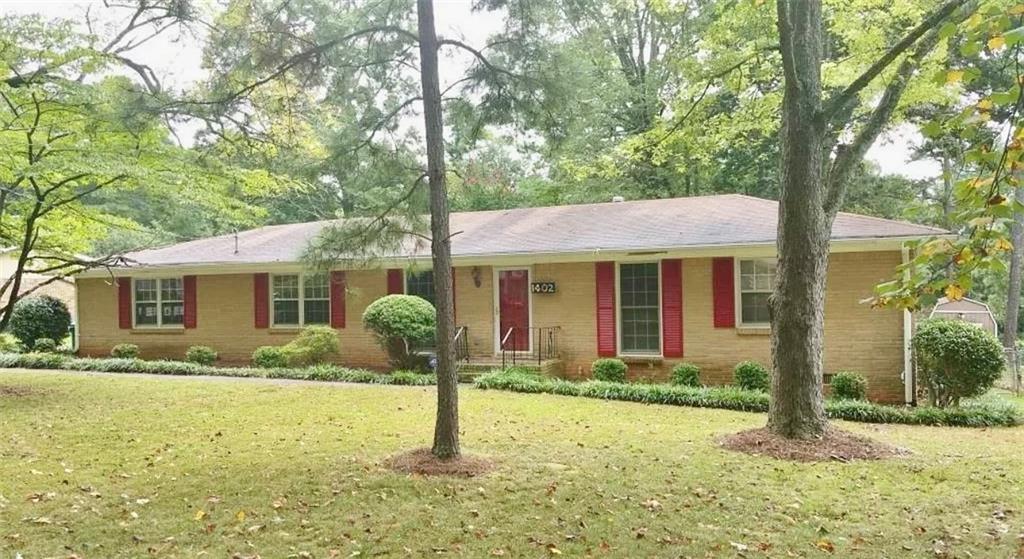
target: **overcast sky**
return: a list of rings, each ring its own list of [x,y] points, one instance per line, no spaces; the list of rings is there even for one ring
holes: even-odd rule
[[[193,40],[173,41],[168,37],[146,44],[133,56],[153,68],[166,86],[182,88],[204,76],[200,64],[200,46]],[[878,164],[885,173],[899,174],[912,178],[938,177],[939,165],[932,161],[909,162],[910,154],[919,137],[911,126],[903,126],[876,142],[866,156]],[[438,34],[463,38],[470,45],[482,45],[488,36],[500,28],[501,22],[498,15],[471,11],[471,0],[435,0]],[[100,0],[0,0],[0,14],[40,13],[47,17],[68,17],[81,19],[90,3],[94,14],[105,11]],[[455,56],[442,60],[442,74],[461,75],[461,69],[470,62],[466,58]],[[444,64],[454,70],[444,73]]]

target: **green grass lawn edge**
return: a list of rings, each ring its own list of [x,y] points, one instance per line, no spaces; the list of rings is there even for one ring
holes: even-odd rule
[[[697,387],[662,384],[624,383],[591,380],[579,382],[550,378],[528,373],[499,371],[482,375],[473,382],[477,388],[528,393],[539,393],[654,404],[723,409],[753,412],[767,412],[769,404],[769,395],[764,392],[743,389],[731,386]],[[968,402],[957,408],[916,407],[883,405],[865,401],[845,400],[826,400],[826,412],[830,418],[857,422],[960,427],[991,427],[1020,425],[1021,419],[1019,409],[1010,402],[988,401]]]
[[[108,358],[86,358],[57,353],[8,354],[0,354],[0,368],[16,368],[118,373],[135,373],[184,376],[213,376],[267,378],[393,385],[426,386],[436,385],[436,375],[406,371],[382,373],[327,364],[301,368],[220,367],[179,361]],[[665,405],[721,409],[750,412],[767,412],[769,403],[768,393],[729,386],[698,387],[663,384],[623,383],[591,380],[576,382],[515,371],[496,371],[479,376],[473,383],[477,389],[547,394]],[[972,401],[955,408],[893,406],[853,400],[826,400],[826,412],[830,418],[859,422],[962,427],[987,427],[1014,426],[1023,423],[1019,409],[1011,403],[991,400]]]
[[[432,374],[425,374],[409,371],[397,371],[390,373],[382,373],[361,369],[356,369],[327,364],[300,368],[221,367],[180,361],[112,358],[91,358],[77,357],[56,353],[28,353],[24,354],[0,354],[0,368],[17,368],[119,373],[138,373],[163,375],[268,378],[394,385],[427,386],[436,385],[436,377]]]

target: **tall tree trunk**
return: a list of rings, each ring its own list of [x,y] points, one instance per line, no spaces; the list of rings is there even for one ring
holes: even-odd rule
[[[459,438],[457,373],[455,365],[454,335],[455,331],[448,203],[444,154],[443,126],[438,67],[438,42],[435,30],[433,0],[417,0],[422,93],[424,112],[431,223],[433,270],[437,319],[437,408],[434,439],[432,453],[440,459],[451,459],[460,456]]]
[[[1024,213],[1016,213],[1011,228],[1011,240],[1013,247],[1010,257],[1009,276],[1006,305],[1006,317],[1003,334],[1004,348],[1013,349],[1016,345],[1018,320],[1021,298],[1022,277],[1021,268],[1024,257]],[[1024,203],[1024,188],[1015,188],[1014,199],[1019,203]]]
[[[823,34],[820,3],[814,1],[786,7],[779,1],[779,25],[785,60],[786,79],[782,112],[779,219],[777,244],[778,260],[775,289],[770,301],[773,374],[768,426],[773,432],[789,438],[810,438],[822,435],[828,426],[822,399],[823,306],[832,216],[825,209],[825,189],[822,183],[825,161],[826,125],[819,117],[821,106],[820,66],[822,62]]]

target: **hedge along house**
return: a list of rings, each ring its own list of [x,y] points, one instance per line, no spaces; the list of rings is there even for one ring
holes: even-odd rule
[[[733,365],[746,358],[770,363],[768,299],[775,271],[776,202],[740,195],[719,196],[461,213],[451,214],[457,333],[465,360],[486,366],[512,356],[570,377],[587,377],[594,358],[619,356],[630,364],[630,377],[664,379],[673,365],[683,360],[701,366],[703,383],[731,383]],[[286,344],[302,325],[329,324],[337,330],[342,348],[341,362],[353,366],[385,368],[386,356],[360,322],[366,305],[385,294],[407,293],[433,299],[429,246],[411,241],[400,253],[384,256],[372,268],[338,269],[327,274],[307,272],[298,260],[306,245],[331,221],[267,227],[127,254],[133,265],[113,272],[93,271],[77,276],[80,354],[105,355],[118,343],[136,343],[145,358],[180,358],[189,345],[210,345],[228,362],[247,362],[256,346]],[[906,258],[904,242],[945,231],[891,220],[842,213],[836,218],[833,230],[825,312],[826,371],[853,370],[867,375],[875,399],[897,401],[910,394],[905,384],[910,317],[901,311],[872,309],[860,302]]]

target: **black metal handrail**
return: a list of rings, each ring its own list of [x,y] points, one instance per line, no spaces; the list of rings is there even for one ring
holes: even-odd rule
[[[468,363],[470,358],[469,343],[468,326],[459,326],[456,331],[453,341],[455,348],[455,363],[457,368],[464,363]]]
[[[539,367],[544,360],[557,358],[559,353],[558,346],[558,333],[561,329],[560,325],[547,327],[509,327],[501,338],[500,345],[502,357],[502,367],[514,366],[520,363],[531,362],[535,361]],[[530,343],[525,350],[518,349],[522,340]]]

